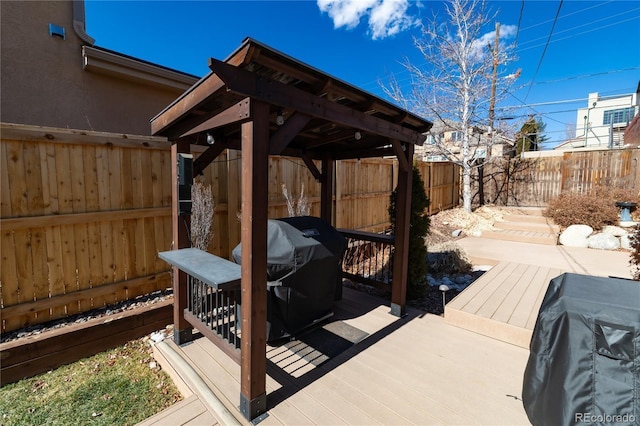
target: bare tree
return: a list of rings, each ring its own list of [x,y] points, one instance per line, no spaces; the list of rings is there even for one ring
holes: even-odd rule
[[[289,217],[302,216],[306,216],[310,215],[310,210],[311,206],[307,198],[304,193],[304,184],[302,184],[300,196],[296,201],[291,193],[290,195],[285,183],[284,183],[281,185],[283,194],[286,200],[287,204],[288,213]]]
[[[195,181],[192,187],[192,199],[191,232],[191,240],[192,246],[201,250],[206,251],[213,237],[213,221],[215,206],[210,185],[206,185],[199,181]]]
[[[456,132],[460,139],[451,145],[437,135],[432,139],[435,149],[462,168],[462,193],[464,210],[471,211],[471,179],[472,169],[478,166],[478,137],[474,136],[474,130],[482,129],[491,132],[483,145],[489,155],[494,133],[492,109],[496,101],[503,98],[516,75],[506,76],[506,66],[510,58],[507,47],[500,44],[497,36],[499,25],[496,25],[496,31],[486,32],[492,18],[484,9],[484,2],[477,0],[448,0],[444,5],[447,21],[440,21],[436,15],[423,27],[421,36],[413,39],[427,65],[416,65],[407,60],[404,65],[411,76],[410,90],[406,93],[396,79],[392,78],[390,83],[383,88],[388,95],[405,108],[435,119],[434,127],[443,131]],[[513,26],[504,26],[505,37],[514,31]]]

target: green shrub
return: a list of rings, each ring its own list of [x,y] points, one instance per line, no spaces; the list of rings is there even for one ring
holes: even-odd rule
[[[564,228],[576,224],[584,224],[590,226],[595,230],[600,230],[606,225],[614,225],[618,224],[619,218],[619,209],[616,205],[616,201],[637,201],[638,197],[635,191],[612,188],[598,187],[585,194],[572,193],[572,192],[564,193],[549,202],[544,214],[551,219],[558,225]]]
[[[427,249],[425,243],[425,238],[429,232],[430,221],[426,211],[429,206],[429,200],[425,192],[424,183],[416,166],[414,164],[412,179],[412,197],[410,217],[410,229],[408,258],[409,256],[407,286],[407,299],[414,299],[420,298],[426,295],[429,288],[426,277],[427,271],[427,265],[426,261]],[[392,229],[395,231],[396,218],[396,211],[397,189],[391,193],[390,200],[389,212]]]

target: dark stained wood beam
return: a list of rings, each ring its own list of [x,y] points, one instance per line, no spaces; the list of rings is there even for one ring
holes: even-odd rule
[[[269,116],[269,104],[261,102],[252,102],[251,107],[252,121],[241,124],[242,154],[242,180],[241,198],[242,202],[241,233],[242,250],[241,255],[242,270],[241,275],[241,311],[242,317],[240,399],[240,410],[246,419],[251,420],[266,412],[266,335],[267,309],[267,230],[268,178]]]
[[[282,152],[289,144],[304,128],[311,119],[311,117],[307,115],[295,112],[284,123],[270,138],[270,154],[275,155],[280,155]]]
[[[258,76],[248,71],[234,67],[223,62],[210,58],[209,66],[225,83],[228,89],[240,95],[267,102],[278,106],[295,110],[304,114],[325,119],[331,122],[379,135],[414,144],[422,145],[425,140],[426,136],[416,131],[374,116],[369,115],[349,107],[321,98],[292,86]]]
[[[250,98],[246,98],[210,118],[201,124],[196,126],[180,136],[183,137],[213,129],[226,125],[248,120],[250,117]]]
[[[395,139],[391,139],[393,150],[398,160],[399,164],[400,170],[405,171],[411,170],[412,166],[405,156],[406,144],[403,151],[403,144],[399,141]]]
[[[322,160],[321,200],[321,210],[320,217],[328,223],[333,224],[333,185],[334,178],[333,174],[335,163],[333,159],[326,159]]]
[[[305,144],[305,148],[312,149],[333,143],[342,142],[352,142],[356,143],[355,134],[356,130],[352,129],[342,131],[334,134],[329,137],[323,138],[316,142],[312,142]],[[362,131],[361,134],[364,137],[365,134]]]
[[[305,71],[299,67],[289,65],[279,60],[275,60],[262,52],[258,55],[254,55],[253,61],[257,63],[278,71],[298,80],[300,80],[314,86],[318,85],[319,81],[317,77]]]
[[[301,158],[317,182],[323,182],[323,175],[318,169],[310,156],[306,154],[302,154],[300,158]]]
[[[171,165],[172,187],[172,239],[174,243],[173,249],[189,248],[191,244],[188,234],[188,227],[190,223],[190,215],[184,214],[180,214],[179,201],[178,178],[178,155],[181,153],[190,153],[190,144],[185,141],[180,141],[171,145]],[[192,340],[192,327],[185,319],[183,313],[187,306],[187,278],[185,273],[176,267],[173,267],[173,284],[174,306],[173,313],[174,329],[174,340],[178,345]]]
[[[227,149],[227,145],[221,141],[217,141],[199,156],[194,160],[193,166],[193,170],[194,176],[197,176],[203,174],[204,169],[214,160],[226,149]]]
[[[214,98],[224,91],[224,83],[219,77],[211,73],[208,77],[198,83],[195,89],[190,91],[188,97],[182,97],[175,101],[157,116],[151,120],[151,133],[154,135],[162,135],[166,136],[165,131],[170,126],[174,126],[183,119],[185,113],[195,110],[210,99]],[[191,125],[190,127],[184,129],[181,134],[195,126]]]
[[[373,158],[378,157],[395,156],[395,152],[392,147],[385,147],[383,148],[367,149],[347,151],[342,151],[338,152],[333,156],[337,160],[354,159]]]
[[[391,302],[391,314],[400,317],[405,314],[406,304],[406,297],[408,273],[408,260],[410,225],[411,197],[412,189],[412,169],[404,170],[400,168],[398,175],[396,210],[395,239],[395,247],[393,263],[393,276]],[[404,161],[409,163],[412,158],[414,146],[409,144],[403,153]]]

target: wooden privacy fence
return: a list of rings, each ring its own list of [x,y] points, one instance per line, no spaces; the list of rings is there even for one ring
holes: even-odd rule
[[[610,150],[575,152],[565,152],[560,156],[533,158],[517,158],[509,160],[495,159],[484,167],[484,184],[485,202],[501,205],[518,206],[543,206],[564,192],[585,193],[598,186],[640,190],[640,171],[637,164],[640,159],[640,150],[635,149],[627,150]],[[474,201],[478,203],[478,177],[475,173]]]
[[[170,144],[161,138],[135,136],[7,124],[2,124],[0,211],[1,245],[0,295],[2,328],[5,332],[82,312],[170,287],[169,267],[156,253],[171,249],[171,191]],[[338,161],[335,170],[334,207],[336,227],[376,232],[389,229],[388,202],[397,178],[397,162],[387,159]],[[240,239],[240,152],[226,150],[198,179],[211,186],[215,204],[214,236],[208,251],[226,259]],[[320,187],[302,161],[283,157],[273,157],[269,164],[269,218],[287,216],[287,203],[282,192],[282,183],[297,199],[303,186],[313,215],[318,216],[320,207]],[[418,163],[431,201],[431,213],[457,205],[459,188],[458,168],[448,163]],[[193,147],[196,157],[205,147]]]

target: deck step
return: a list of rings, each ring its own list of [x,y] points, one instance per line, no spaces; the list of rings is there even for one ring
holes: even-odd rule
[[[510,222],[527,223],[549,224],[553,224],[553,221],[541,215],[516,214],[508,214],[503,217],[504,221]]]
[[[485,231],[482,232],[481,237],[500,240],[524,242],[528,243],[550,245],[557,245],[557,234],[545,232],[537,232],[514,230],[506,230]]]
[[[500,262],[445,305],[444,320],[450,324],[524,348],[528,348],[537,317],[538,312],[550,280],[563,272],[559,269],[509,262]]]
[[[560,227],[552,223],[524,222],[505,221],[503,222],[495,222],[493,226],[496,228],[503,230],[510,230],[530,232],[534,232],[554,234],[558,234],[560,231]]]

